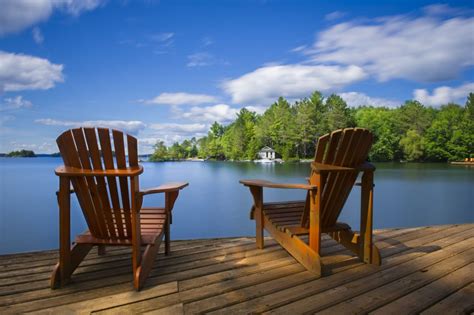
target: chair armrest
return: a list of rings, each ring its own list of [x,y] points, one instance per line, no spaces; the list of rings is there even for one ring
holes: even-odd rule
[[[353,172],[358,170],[354,168],[352,168],[339,166],[333,165],[325,164],[314,162],[311,163],[311,168],[314,172],[318,173],[331,172]]]
[[[65,166],[60,166],[55,169],[55,174],[59,176],[77,177],[86,176],[115,176],[120,177],[135,176],[139,175],[143,172],[143,168],[140,164],[138,167],[128,167],[125,169],[120,169],[98,170],[90,170],[73,167]]]
[[[372,164],[369,162],[365,162],[359,166],[358,169],[358,170],[363,171],[375,171],[376,169],[376,167]]]
[[[185,182],[177,182],[175,183],[168,183],[152,188],[141,191],[139,193],[141,196],[158,193],[179,191],[189,185],[189,183]]]
[[[334,172],[348,172],[369,171],[373,171],[375,170],[375,166],[368,162],[365,162],[357,167],[353,168],[333,165],[325,164],[314,162],[312,162],[311,165],[312,170],[317,173]]]
[[[69,194],[72,194],[76,192],[72,189],[72,188],[69,190]],[[59,195],[59,191],[60,190],[56,191],[56,195],[58,196]]]
[[[312,190],[316,190],[317,186],[315,185],[303,184],[294,184],[280,183],[276,183],[264,180],[240,180],[239,182],[244,185],[249,187],[252,186],[270,188],[294,189]]]

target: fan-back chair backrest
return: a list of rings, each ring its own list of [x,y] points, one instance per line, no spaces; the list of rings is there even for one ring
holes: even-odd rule
[[[369,130],[361,128],[347,128],[334,131],[319,138],[316,149],[314,162],[330,165],[354,168],[358,167],[366,161],[373,141],[373,135]],[[322,227],[330,227],[335,225],[338,217],[347,199],[358,176],[358,172],[329,172],[325,178],[322,178],[321,193],[321,206],[320,221]],[[316,176],[313,172],[311,176]]]
[[[131,239],[132,235],[131,212],[131,198],[129,181],[128,177],[107,176],[106,178],[98,176],[92,177],[71,177],[72,184],[85,217],[90,232],[94,237],[106,239]],[[125,135],[120,131],[103,128],[77,128],[66,131],[57,138],[57,143],[65,165],[86,170],[118,170],[127,168],[125,142],[125,137],[128,150],[128,167],[138,167],[137,139],[129,135]]]

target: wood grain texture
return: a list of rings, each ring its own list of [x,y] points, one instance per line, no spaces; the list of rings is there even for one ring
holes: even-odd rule
[[[370,312],[406,314],[424,311],[428,314],[439,313],[460,313],[472,311],[472,272],[474,224],[464,224],[374,231],[374,241],[380,250],[384,262],[380,268],[361,263],[351,252],[329,238],[323,238],[321,245],[322,262],[327,268],[328,275],[320,278],[308,271],[285,251],[271,238],[265,237],[265,249],[255,249],[255,238],[235,238],[183,241],[171,241],[172,252],[166,257],[162,247],[141,292],[136,292],[131,284],[131,247],[110,247],[102,257],[95,251],[90,251],[71,277],[71,284],[56,290],[49,289],[48,275],[54,265],[55,253],[51,251],[0,256],[0,314],[33,313],[55,314],[72,313],[99,313],[103,314],[134,313],[166,314],[170,312],[189,314],[203,313],[224,314],[275,313],[287,314],[292,313],[333,312],[341,309],[360,314]]]

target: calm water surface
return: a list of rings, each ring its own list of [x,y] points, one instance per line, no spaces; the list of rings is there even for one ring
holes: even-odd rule
[[[235,163],[231,162],[167,162],[162,163],[143,163],[145,170],[140,183],[142,188],[157,186],[163,182],[181,180],[190,182],[190,186],[182,191],[175,206],[172,229],[172,239],[183,239],[254,235],[254,221],[249,221],[249,211],[252,201],[249,190],[237,183],[241,178],[261,178],[284,182],[303,182],[309,173],[309,163],[281,164],[258,164],[250,162]],[[474,222],[474,168],[441,164],[410,164],[378,163],[375,178],[374,223],[376,228],[403,227]],[[0,158],[0,254],[58,248],[58,210],[54,193],[58,188],[58,180],[53,171],[56,166],[62,164],[60,158]],[[341,220],[350,224],[354,229],[358,229],[359,217],[360,189],[355,187],[341,215]],[[265,190],[264,200],[288,200],[304,198],[304,192],[295,190]],[[76,235],[86,228],[82,214],[76,200],[72,197],[72,234]],[[164,197],[154,196],[145,196],[145,206],[161,205]]]

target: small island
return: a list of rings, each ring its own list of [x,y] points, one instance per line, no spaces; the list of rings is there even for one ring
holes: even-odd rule
[[[33,152],[35,151],[27,150],[21,150],[17,151],[12,151],[6,154],[5,156],[8,157],[36,157],[36,154]]]

